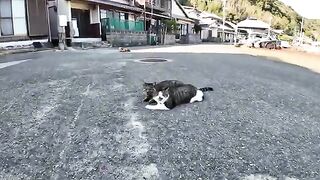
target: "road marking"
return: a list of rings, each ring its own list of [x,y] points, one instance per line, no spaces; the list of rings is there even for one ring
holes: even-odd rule
[[[26,59],[24,60],[14,61],[12,62],[0,63],[0,69],[11,66],[19,64],[30,60],[32,59]]]

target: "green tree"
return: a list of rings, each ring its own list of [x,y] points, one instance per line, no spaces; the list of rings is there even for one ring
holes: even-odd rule
[[[208,9],[207,2],[205,1],[202,1],[198,2],[198,9],[203,11],[207,11]]]
[[[222,11],[223,6],[221,2],[216,0],[217,1],[213,1],[209,3],[208,4],[208,8],[207,10],[212,13],[220,14]]]
[[[292,8],[287,6],[279,0],[227,0],[226,19],[234,23],[238,23],[240,21],[245,19],[249,16],[251,17],[255,17],[262,20],[267,23],[269,23],[272,17],[272,28],[281,29],[287,34],[291,36],[295,35],[295,31],[300,28],[300,24],[302,17],[297,14]],[[179,0],[184,5],[192,5],[196,6],[199,10],[203,10],[214,13],[221,16],[222,14],[222,0]],[[304,28],[306,31],[308,36],[318,39],[320,39],[320,20],[306,20],[305,23]]]

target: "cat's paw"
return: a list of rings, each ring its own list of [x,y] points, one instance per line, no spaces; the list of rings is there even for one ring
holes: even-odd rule
[[[153,109],[153,106],[151,105],[146,105],[145,108],[148,109]]]

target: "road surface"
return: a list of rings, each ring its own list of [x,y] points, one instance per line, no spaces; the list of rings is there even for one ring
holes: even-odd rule
[[[200,53],[189,49],[183,52],[184,47],[172,47],[170,51],[162,51],[137,49],[131,53],[119,53],[115,50],[101,49],[81,51],[45,52],[12,55],[0,57],[0,179],[171,179],[282,179],[286,180],[307,179],[320,179],[320,75],[307,69],[300,67],[228,50],[223,51],[216,45],[205,45],[208,51]],[[144,108],[142,89],[142,81],[158,81],[167,79],[177,79],[200,87],[209,86],[214,87],[214,92],[206,92],[204,102],[179,106],[170,111],[151,111]],[[150,57],[170,59],[165,63],[140,63],[136,60]]]

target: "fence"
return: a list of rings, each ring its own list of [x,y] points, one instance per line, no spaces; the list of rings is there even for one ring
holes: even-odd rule
[[[123,20],[115,19],[105,18],[101,20],[101,22],[103,29],[105,29],[106,32],[119,31],[126,31],[139,32],[143,32],[144,30],[144,22],[142,21],[137,21]]]

